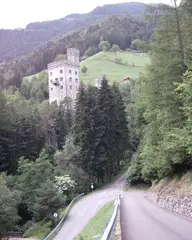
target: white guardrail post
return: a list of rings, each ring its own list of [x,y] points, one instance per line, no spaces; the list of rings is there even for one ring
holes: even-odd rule
[[[101,239],[102,240],[108,240],[109,237],[114,225],[115,221],[117,217],[118,211],[120,204],[120,195],[118,195],[117,199],[116,199],[114,204],[115,206],[115,208],[112,216],[106,229]]]
[[[42,240],[48,240],[53,234],[57,234],[59,231],[57,233],[57,229],[58,231],[60,226],[61,227],[62,224],[66,218],[70,210],[73,203],[79,198],[85,194],[83,193],[79,195],[73,199],[65,211],[65,213],[63,217],[53,231],[45,238]]]

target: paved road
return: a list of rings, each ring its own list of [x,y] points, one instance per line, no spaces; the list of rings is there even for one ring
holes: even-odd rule
[[[69,215],[66,220],[63,227],[60,231],[58,235],[56,236],[55,240],[73,240],[75,236],[77,236],[83,229],[87,224],[92,217],[96,214],[98,210],[108,202],[114,200],[118,195],[122,189],[124,185],[125,179],[125,177],[121,177],[121,178],[112,184],[111,184],[100,190],[89,195],[84,197],[76,203],[70,212]]]
[[[121,220],[122,236],[122,240],[192,240],[192,221],[185,218],[181,216],[168,211],[162,209],[144,198],[144,194],[140,192],[127,192],[123,193],[121,203]]]
[[[122,240],[192,240],[192,221],[173,213],[164,210],[153,204],[144,198],[144,193],[140,192],[123,192],[122,189],[125,181],[125,177],[122,177],[114,183],[94,193],[84,197],[75,204],[65,222],[63,227],[55,239],[58,240],[73,240],[83,229],[89,221],[97,212],[100,208],[108,202],[116,198],[118,194],[121,194],[121,218]]]

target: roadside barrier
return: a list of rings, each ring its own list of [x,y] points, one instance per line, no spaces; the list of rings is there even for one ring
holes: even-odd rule
[[[58,224],[52,232],[45,238],[42,240],[48,240],[52,239],[57,235],[61,228],[63,224],[69,213],[71,208],[72,208],[73,203],[82,196],[85,194],[83,193],[79,195],[73,199],[67,208],[64,215]]]
[[[101,239],[102,240],[108,240],[112,239],[114,232],[115,227],[117,222],[118,211],[120,207],[120,195],[118,195],[117,199],[116,199],[114,204],[115,206],[114,211],[107,227],[105,230],[105,231]]]

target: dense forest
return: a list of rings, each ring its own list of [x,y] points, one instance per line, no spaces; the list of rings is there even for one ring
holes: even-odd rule
[[[0,29],[0,62],[9,61],[13,60],[17,58],[28,54],[38,49],[43,46],[49,41],[54,40],[59,38],[63,35],[72,33],[73,32],[90,26],[94,24],[98,23],[103,20],[108,16],[113,15],[127,15],[131,17],[137,16],[143,17],[146,10],[146,5],[142,3],[136,3],[127,3],[106,5],[98,7],[89,13],[85,14],[72,14],[65,17],[61,19],[51,21],[39,22],[31,23],[27,25],[25,29],[18,29],[12,30]]]
[[[127,123],[124,104],[119,88],[116,85],[110,86],[104,77],[101,89],[81,84],[78,92],[75,109],[71,107],[71,103],[70,99],[65,99],[59,107],[55,104],[50,105],[47,100],[41,100],[41,98],[32,96],[27,100],[18,89],[11,87],[7,90],[0,90],[0,201],[2,208],[0,212],[0,237],[11,231],[26,232],[25,237],[34,228],[38,222],[49,226],[43,233],[47,235],[53,226],[53,213],[65,207],[74,196],[83,192],[85,193],[90,191],[90,183],[93,182],[96,187],[111,180],[120,170],[121,166],[121,162],[125,155],[126,150],[130,148]],[[42,72],[41,78],[45,77]]]

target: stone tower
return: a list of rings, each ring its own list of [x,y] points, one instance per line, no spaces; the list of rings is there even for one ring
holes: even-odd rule
[[[67,60],[61,60],[53,62],[48,64],[48,68],[49,90],[49,100],[50,104],[56,101],[58,106],[66,97],[67,97],[71,98],[73,102],[75,101],[80,82],[80,71],[79,54],[79,50],[74,48],[71,48],[67,49]]]
[[[67,55],[68,61],[79,63],[79,55],[80,53],[78,52],[80,51],[74,48],[68,48],[67,51]]]

